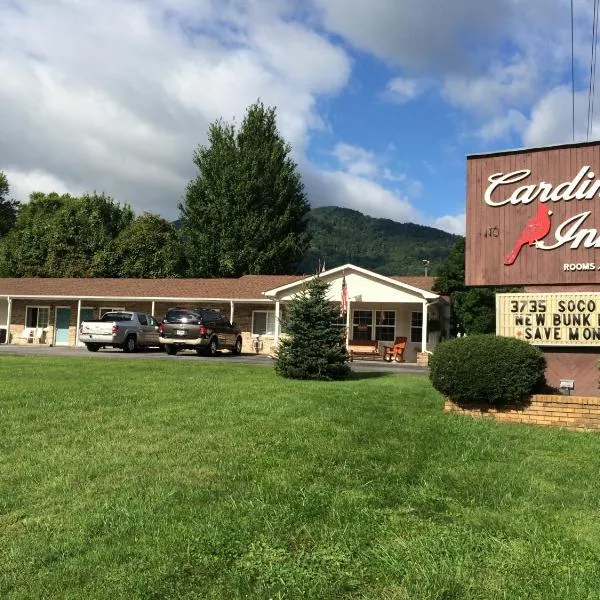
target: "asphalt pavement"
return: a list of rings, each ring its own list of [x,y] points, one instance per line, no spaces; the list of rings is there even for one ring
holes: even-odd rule
[[[245,353],[236,356],[224,351],[216,357],[198,356],[195,351],[183,351],[174,356],[169,356],[163,351],[156,349],[150,349],[140,350],[133,353],[126,353],[119,349],[107,348],[92,353],[83,348],[29,344],[25,345],[14,345],[0,344],[0,357],[4,355],[59,357],[86,357],[101,360],[109,359],[120,360],[137,360],[141,359],[160,360],[224,361],[238,364],[273,365],[273,359],[265,355],[260,355]],[[429,368],[418,366],[414,363],[389,363],[382,360],[361,360],[350,363],[352,370],[358,372],[377,372],[406,373],[422,375],[429,375]]]

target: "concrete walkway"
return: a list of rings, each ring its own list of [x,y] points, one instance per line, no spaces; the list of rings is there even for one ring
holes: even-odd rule
[[[0,357],[6,355],[59,357],[84,357],[97,359],[136,360],[143,359],[164,360],[222,361],[240,364],[272,365],[274,360],[265,355],[245,354],[234,356],[227,352],[222,353],[216,357],[199,356],[193,351],[184,351],[174,356],[169,356],[163,351],[156,349],[142,350],[129,354],[117,349],[108,348],[92,353],[83,348],[66,347],[31,344],[25,345],[12,345],[0,344]],[[428,375],[430,369],[418,366],[414,363],[389,363],[382,360],[361,360],[350,363],[352,370],[358,372],[377,372],[406,373],[422,375]]]

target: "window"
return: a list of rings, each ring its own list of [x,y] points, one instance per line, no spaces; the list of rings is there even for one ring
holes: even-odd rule
[[[25,325],[29,328],[47,328],[49,324],[49,320],[50,308],[41,306],[28,306],[26,309],[26,316]]]
[[[146,315],[142,314],[138,314],[138,319],[140,324],[146,326],[148,325],[148,321]]]
[[[375,339],[379,341],[395,341],[395,311],[376,311],[375,316],[376,330]]]
[[[410,342],[422,342],[423,312],[411,312],[411,333]]]
[[[252,334],[257,335],[274,336],[275,330],[275,311],[253,311],[252,328]]]
[[[358,310],[353,310],[353,323],[352,340],[372,340],[372,325],[373,315],[372,311]]]

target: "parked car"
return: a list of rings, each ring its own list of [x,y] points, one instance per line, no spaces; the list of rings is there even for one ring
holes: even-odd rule
[[[214,357],[220,349],[228,349],[234,354],[240,354],[242,350],[242,339],[240,329],[218,310],[210,309],[170,308],[167,312],[159,328],[159,340],[168,354],[174,355],[181,349],[195,349],[198,354],[206,353]]]
[[[79,340],[84,343],[89,351],[96,352],[102,347],[116,347],[121,348],[126,352],[133,352],[140,347],[159,347],[159,322],[152,314],[130,311],[108,311],[98,320],[90,320],[81,322]]]

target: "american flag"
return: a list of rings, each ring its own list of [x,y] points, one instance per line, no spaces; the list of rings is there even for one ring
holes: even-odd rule
[[[342,286],[341,300],[340,309],[340,316],[342,317],[346,315],[347,311],[347,287],[346,283],[345,276],[343,277]]]

